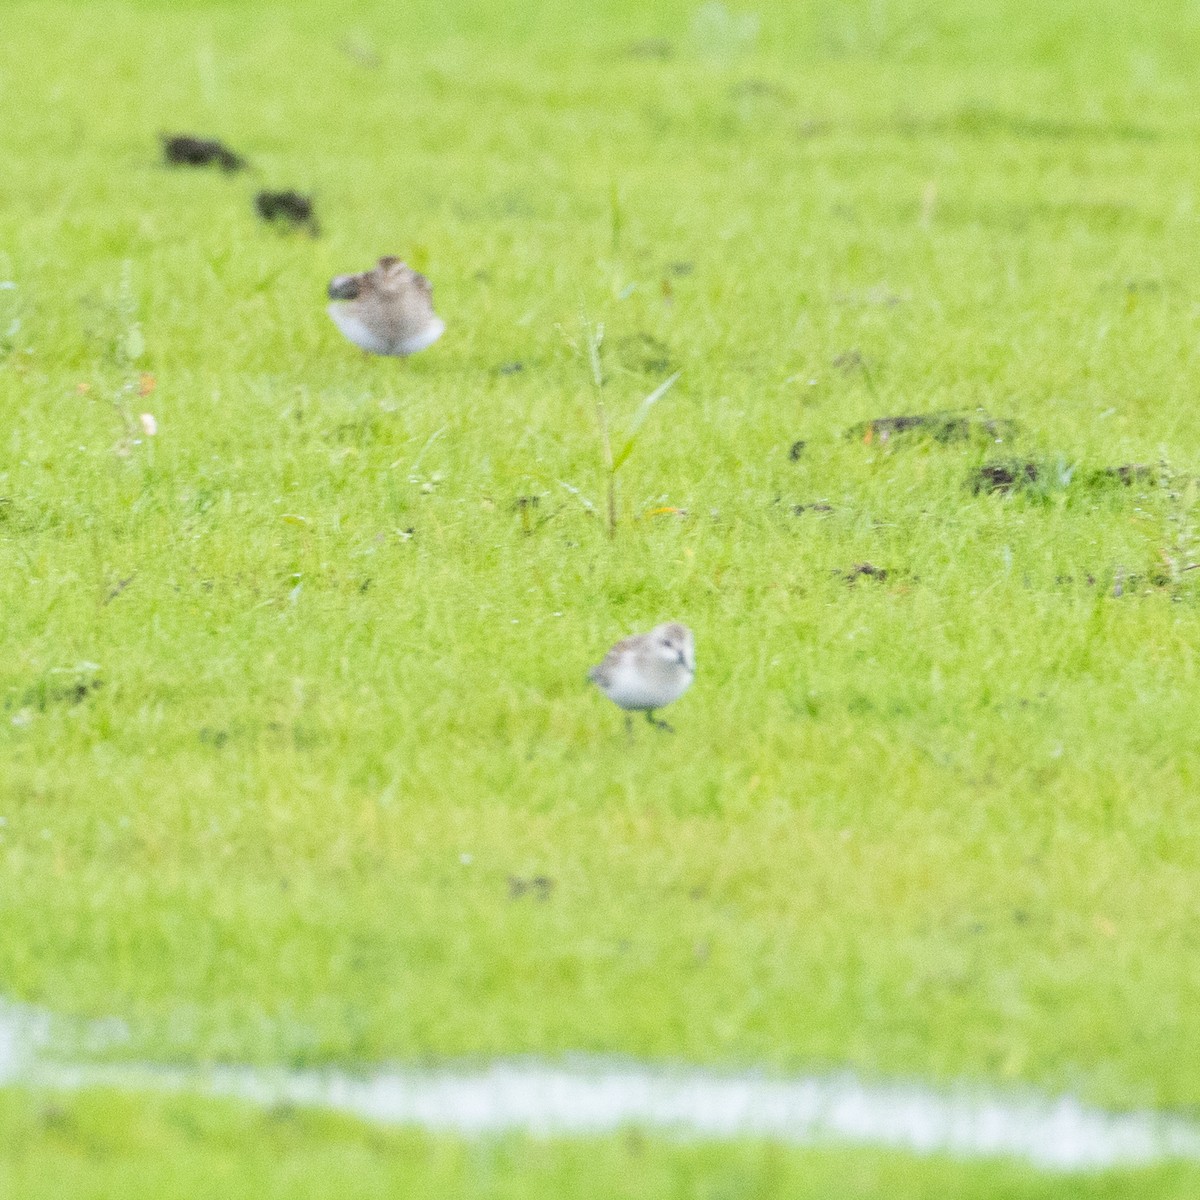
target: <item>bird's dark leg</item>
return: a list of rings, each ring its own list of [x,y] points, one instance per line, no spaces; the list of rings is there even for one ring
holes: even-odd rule
[[[634,738],[633,722],[631,714],[625,713],[625,728],[628,739],[632,742]]]
[[[646,710],[647,720],[651,725],[668,732],[674,733],[675,731],[671,725],[664,720],[655,718],[654,714],[654,710]]]

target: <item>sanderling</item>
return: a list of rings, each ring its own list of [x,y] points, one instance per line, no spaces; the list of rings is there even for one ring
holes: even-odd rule
[[[599,687],[607,697],[624,710],[645,711],[649,723],[672,732],[670,724],[654,717],[654,711],[679,698],[691,684],[695,673],[694,640],[692,631],[683,624],[672,622],[659,625],[648,633],[628,637],[614,645],[602,661],[588,673],[588,679]],[[632,728],[632,719],[627,715],[627,728]]]
[[[328,312],[340,330],[352,342],[369,353],[404,357],[430,346],[443,334],[445,325],[432,308],[432,286],[426,278],[395,257],[384,256],[372,270],[358,274],[337,276],[330,283],[328,293],[333,302],[328,307]]]

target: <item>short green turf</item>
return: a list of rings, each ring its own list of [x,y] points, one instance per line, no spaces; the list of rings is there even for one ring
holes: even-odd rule
[[[1035,1085],[1115,1107],[1200,1105],[1200,769],[1195,712],[1200,634],[1200,216],[1196,154],[1200,10],[1185,2],[778,2],[742,9],[686,2],[322,4],[3,5],[0,19],[0,994],[71,1015],[127,1017],[132,1039],[112,1053],[154,1060],[342,1064],[587,1051],[679,1062]],[[448,333],[410,361],[364,359],[324,315],[327,278],[397,253],[429,274]],[[673,617],[697,632],[697,683],[667,714],[678,732],[634,731],[584,676],[617,637]],[[605,402],[618,435],[646,394],[677,369],[618,476],[619,529],[606,535],[603,465],[580,316],[604,325]],[[222,137],[254,167],[243,175],[161,165],[161,131]],[[322,237],[264,227],[251,203],[262,186],[314,193]],[[963,441],[862,426],[877,417],[949,410],[973,418]],[[712,1148],[655,1159],[681,1179],[723,1159]],[[469,1148],[420,1151],[453,1175],[480,1153]],[[730,1170],[755,1174],[754,1154],[729,1149]]]
[[[934,1195],[969,1200],[1119,1200],[1152,1195],[1163,1200],[1194,1200],[1197,1173],[1180,1166],[1088,1177],[1042,1174],[1011,1164],[965,1164],[942,1158],[917,1161],[879,1151],[789,1150],[756,1142],[727,1146],[660,1143],[633,1130],[605,1140],[486,1138],[466,1143],[452,1138],[374,1129],[285,1107],[264,1111],[178,1098],[136,1097],[101,1091],[80,1098],[16,1097],[0,1090],[0,1126],[5,1132],[5,1153],[0,1156],[0,1194],[18,1200],[326,1200],[332,1195],[347,1200],[426,1200],[430,1197],[486,1197],[496,1200],[569,1197],[573,1200],[852,1200],[925,1200]]]

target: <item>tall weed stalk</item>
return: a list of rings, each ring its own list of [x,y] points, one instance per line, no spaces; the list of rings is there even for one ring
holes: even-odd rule
[[[675,372],[643,399],[628,425],[622,446],[614,453],[601,354],[604,335],[604,323],[593,323],[586,313],[581,313],[581,332],[586,352],[593,392],[595,415],[602,462],[605,474],[607,526],[610,539],[615,538],[617,529],[617,474],[630,456],[636,444],[637,438],[652,409],[680,377],[681,372]]]

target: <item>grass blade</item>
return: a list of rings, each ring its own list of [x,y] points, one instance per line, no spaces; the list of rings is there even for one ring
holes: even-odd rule
[[[681,372],[677,371],[660,385],[643,400],[630,423],[625,444],[614,458],[612,468],[614,472],[627,460],[633,449],[638,434],[653,407],[679,379]]]

